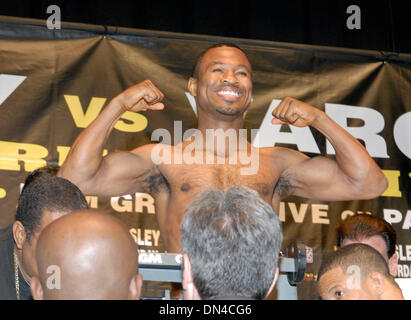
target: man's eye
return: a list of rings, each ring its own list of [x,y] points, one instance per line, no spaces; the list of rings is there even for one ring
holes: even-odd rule
[[[238,73],[237,71],[237,74],[243,76],[247,76],[248,74],[247,73],[243,71],[239,71]]]
[[[220,68],[216,68],[211,71],[213,72],[222,72],[222,69]]]
[[[344,292],[340,290],[338,292],[337,290],[334,294],[336,299],[340,299],[344,296]]]

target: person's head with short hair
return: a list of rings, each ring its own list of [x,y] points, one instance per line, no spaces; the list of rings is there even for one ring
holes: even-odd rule
[[[395,249],[396,243],[396,233],[393,227],[385,220],[379,217],[366,214],[355,214],[357,215],[350,216],[340,222],[336,229],[337,233],[337,243],[340,248],[350,244],[357,243],[362,243],[370,245],[378,251],[384,258],[388,264],[391,276],[396,276],[398,264],[398,256]]]
[[[243,117],[251,102],[252,98],[252,69],[251,64],[245,52],[241,48],[234,44],[228,43],[220,43],[211,46],[202,52],[197,59],[190,78],[187,85],[188,92],[195,98],[197,109],[197,113],[200,127],[202,121],[208,121],[208,119],[219,119],[225,121],[243,121]]]
[[[34,299],[62,300],[114,300],[139,299],[142,285],[142,277],[138,273],[138,254],[137,247],[128,229],[120,220],[109,214],[95,210],[88,209],[73,212],[49,224],[42,232],[39,238],[36,255],[38,266],[38,276],[34,276],[32,280],[31,289]]]
[[[15,244],[15,250],[20,270],[24,278],[29,281],[32,275],[37,272],[37,266],[35,260],[35,253],[38,237],[42,229],[52,221],[72,211],[82,209],[88,208],[87,201],[79,188],[66,179],[57,177],[45,170],[43,171],[37,171],[28,176],[29,182],[26,181],[25,186],[19,198],[13,226],[13,236]]]
[[[319,271],[317,281],[317,289],[322,299],[327,300],[399,300],[403,299],[401,290],[389,272],[388,266],[385,260],[381,254],[371,246],[360,243],[356,243],[345,246],[330,254],[325,256]]]
[[[54,164],[49,164],[47,165],[32,171],[27,176],[22,187],[21,192],[23,192],[25,188],[38,178],[48,175],[56,176],[60,167],[58,165]]]
[[[183,282],[184,298],[189,300],[196,299],[236,298],[241,297],[252,299],[263,299],[270,293],[274,286],[278,275],[278,262],[282,239],[282,227],[278,217],[270,205],[261,199],[257,192],[245,187],[235,186],[228,188],[225,192],[218,190],[206,190],[197,195],[193,201],[187,206],[181,227],[181,243],[184,262]]]
[[[226,43],[222,42],[221,43],[217,43],[210,46],[201,52],[200,53],[197,57],[191,73],[191,77],[196,78],[198,78],[199,74],[200,67],[202,63],[204,55],[210,50],[217,48],[225,47],[234,48],[240,51],[248,58],[247,54],[242,48],[237,45],[233,43],[227,42]]]

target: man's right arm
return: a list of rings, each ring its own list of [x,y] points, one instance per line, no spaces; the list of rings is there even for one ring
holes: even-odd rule
[[[82,131],[73,144],[67,157],[57,175],[75,183],[86,195],[93,195],[110,196],[127,194],[142,189],[139,185],[144,174],[153,168],[149,150],[153,145],[144,146],[129,152],[121,151],[112,153],[103,158],[102,153],[106,142],[115,124],[125,111],[139,112],[143,109],[161,110],[165,106],[160,102],[164,96],[148,79],[129,88],[115,97],[101,113],[87,128]]]

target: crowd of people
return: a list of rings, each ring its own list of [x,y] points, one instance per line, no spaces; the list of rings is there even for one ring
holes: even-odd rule
[[[0,270],[0,299],[140,299],[143,278],[138,273],[138,249],[126,226],[109,214],[88,208],[84,195],[117,196],[139,192],[151,193],[155,200],[157,220],[167,253],[183,253],[182,293],[177,289],[178,298],[190,299],[265,299],[274,288],[279,274],[278,264],[283,235],[277,212],[282,198],[293,196],[331,201],[342,200],[371,199],[379,196],[388,185],[384,174],[360,143],[319,109],[292,98],[284,98],[273,113],[273,125],[288,124],[301,127],[311,126],[323,134],[332,144],[336,152],[335,159],[320,156],[312,158],[289,148],[276,147],[256,149],[246,141],[243,148],[239,147],[244,138],[238,133],[243,125],[244,115],[252,100],[252,67],[245,52],[234,44],[218,44],[207,49],[198,58],[187,87],[197,104],[198,128],[193,138],[202,160],[214,160],[201,164],[190,162],[159,162],[152,154],[192,155],[193,146],[187,139],[176,146],[145,145],[130,151],[111,152],[103,158],[103,149],[115,123],[125,111],[164,110],[163,93],[149,80],[136,84],[115,97],[92,123],[78,136],[61,168],[41,168],[30,174],[20,195],[13,224],[0,232],[0,254],[5,261]],[[318,278],[318,291],[322,299],[402,299],[401,291],[392,279],[396,272],[395,233],[390,225],[377,217],[354,216],[343,221],[338,230],[339,249],[323,261]],[[235,147],[219,142],[210,144],[202,140],[209,129],[235,131]],[[256,171],[251,175],[242,174],[245,164],[234,160],[252,155],[258,157]]]
[[[138,248],[126,225],[110,214],[89,208],[82,192],[68,180],[56,176],[55,167],[46,167],[34,171],[27,177],[17,204],[15,220],[10,226],[0,231],[0,253],[4,262],[0,271],[0,299],[14,300],[95,299],[140,299],[143,281],[142,276],[138,272]],[[282,243],[282,225],[275,211],[254,190],[240,186],[233,186],[224,191],[216,189],[208,189],[198,194],[186,208],[181,227],[181,245],[183,257],[182,283],[183,293],[181,298],[189,300],[256,300],[266,298],[274,289],[279,272],[278,265]],[[317,280],[318,294],[324,300],[358,299],[379,300],[401,300],[405,298],[395,280],[398,257],[395,252],[396,234],[391,225],[379,217],[364,214],[351,216],[341,221],[336,230],[339,249],[323,257]]]

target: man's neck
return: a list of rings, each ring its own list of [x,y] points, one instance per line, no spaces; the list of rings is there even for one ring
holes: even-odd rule
[[[198,125],[197,129],[201,131],[204,135],[207,129],[224,129],[222,130],[233,129],[238,130],[243,128],[243,115],[233,116],[230,118],[225,118],[217,119],[219,118],[214,118],[206,114],[199,114],[198,119]]]
[[[19,267],[19,269],[24,279],[27,283],[30,283],[31,278],[27,273],[23,265],[22,260],[22,250],[18,250],[15,246],[14,249],[14,251],[16,255],[17,261],[17,263]]]
[[[403,293],[402,295],[402,290],[398,287],[397,286],[387,282],[385,286],[386,288],[382,297],[383,300],[404,300]]]
[[[225,121],[218,119],[212,119],[205,117],[199,117],[198,125],[197,129],[201,132],[200,136],[203,141],[203,148],[209,150],[211,147],[211,151],[217,155],[223,155],[226,157],[232,156],[237,157],[239,149],[244,149],[243,151],[247,152],[248,145],[247,138],[247,134],[243,131],[243,119],[241,115],[230,121]]]

